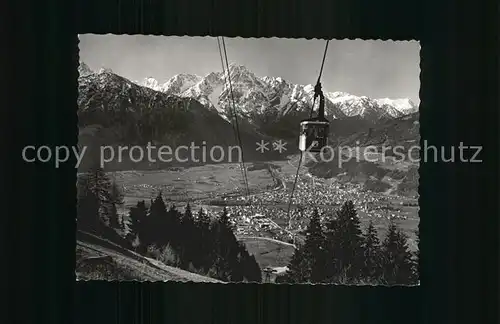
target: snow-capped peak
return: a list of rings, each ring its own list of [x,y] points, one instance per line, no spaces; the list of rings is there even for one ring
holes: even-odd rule
[[[229,69],[230,71],[241,72],[249,72],[249,71],[246,67],[246,66],[239,64],[233,62],[229,64]]]
[[[202,80],[202,78],[198,76],[189,74],[178,74],[173,77],[164,84],[163,86],[166,92],[173,94],[181,94]]]
[[[147,78],[139,84],[159,91],[180,96],[194,98],[210,109],[216,109],[223,117],[227,117],[227,109],[232,102],[233,96],[238,110],[248,117],[254,113],[258,114],[277,111],[282,115],[286,114],[293,110],[299,111],[305,109],[309,110],[313,102],[314,88],[313,84],[303,85],[293,84],[286,81],[282,77],[257,76],[243,65],[231,63],[225,75],[221,72],[212,72],[203,77],[190,74],[177,74],[164,83],[160,83],[154,78]],[[371,99],[365,96],[357,96],[344,92],[327,92],[323,89],[325,96],[325,114],[329,117],[335,119],[356,116],[373,119],[379,119],[383,117],[391,117],[396,118],[419,109],[408,99]],[[232,95],[227,80],[229,75],[233,92]]]
[[[110,69],[111,68],[101,67],[98,72],[98,74],[108,73],[112,73],[114,72]]]
[[[80,77],[86,76],[94,73],[94,71],[92,71],[88,65],[83,62],[79,62],[78,72]]]
[[[379,104],[383,106],[386,105],[394,107],[397,110],[406,115],[418,111],[418,106],[414,104],[412,100],[407,98],[401,99],[395,99],[384,98],[380,99],[375,99],[375,101]]]
[[[149,77],[145,78],[142,85],[149,88],[156,89],[159,85],[158,81],[152,77]]]

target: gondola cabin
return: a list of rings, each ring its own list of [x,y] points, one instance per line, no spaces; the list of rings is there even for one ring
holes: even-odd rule
[[[306,151],[314,153],[320,153],[324,147],[328,146],[329,125],[329,121],[325,117],[325,102],[323,93],[321,89],[321,85],[319,81],[315,87],[315,98],[319,95],[319,108],[317,117],[304,120],[300,122],[299,145],[299,150],[303,152]]]
[[[326,119],[312,118],[314,119],[303,120],[300,124],[299,147],[299,151],[308,151],[314,153],[319,153],[322,149],[328,145],[329,123]]]

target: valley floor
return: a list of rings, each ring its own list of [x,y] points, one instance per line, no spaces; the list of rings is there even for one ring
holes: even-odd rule
[[[161,190],[166,200],[181,208],[188,200],[193,210],[201,207],[215,217],[219,214],[223,207],[227,208],[236,227],[235,233],[255,256],[261,267],[279,268],[285,266],[293,252],[293,244],[303,239],[302,232],[308,224],[308,219],[314,207],[327,215],[332,215],[346,200],[353,200],[364,229],[371,220],[382,238],[391,220],[396,222],[408,237],[409,246],[412,251],[418,250],[416,233],[419,221],[417,200],[384,192],[373,192],[364,188],[363,183],[344,181],[337,178],[323,179],[312,176],[305,167],[301,168],[291,207],[290,218],[287,214],[288,201],[296,170],[297,159],[293,158],[287,161],[269,162],[264,164],[248,166],[247,176],[252,194],[248,198],[244,194],[244,184],[241,171],[237,164],[223,164],[155,171],[133,171],[113,172],[112,176],[123,188],[125,196],[125,203],[121,212],[127,217],[128,208],[141,200],[148,202]]]

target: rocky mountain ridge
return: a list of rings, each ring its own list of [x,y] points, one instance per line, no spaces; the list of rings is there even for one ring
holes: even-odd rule
[[[82,168],[93,166],[99,158],[99,148],[105,146],[139,146],[145,148],[149,143],[177,148],[181,146],[190,146],[193,142],[195,146],[205,145],[208,151],[215,146],[228,148],[239,144],[232,124],[223,118],[216,112],[210,110],[194,99],[172,95],[138,85],[106,69],[89,73],[86,66],[82,64],[80,68],[78,105],[79,129],[79,144],[88,148]],[[267,136],[243,125],[239,128],[245,161],[279,158],[275,152],[260,153],[255,151],[255,143],[264,140],[272,140]],[[139,162],[130,161],[127,154],[121,161],[114,161],[108,165],[112,170],[133,169],[155,169],[173,165],[176,161],[151,165],[147,158]],[[188,160],[182,163],[186,166],[191,162],[200,161],[201,156],[191,157],[190,151],[184,150],[176,160]],[[224,156],[225,162],[231,162],[229,156]],[[238,156],[233,156],[233,161],[238,161]],[[198,154],[202,154],[199,149]]]
[[[79,110],[80,144],[96,147],[104,145],[145,145],[149,143],[176,146],[194,142],[199,143],[204,141],[211,145],[237,145],[230,106],[230,93],[222,72],[214,72],[202,77],[185,74],[176,75],[163,85],[150,78],[141,85],[104,68],[94,72],[83,61],[79,67],[79,93],[78,102]],[[258,77],[243,66],[231,65],[229,72],[231,79],[242,141],[246,150],[245,161],[283,158],[271,150],[265,154],[255,153],[255,143],[264,140],[283,139],[289,142],[288,153],[294,153],[299,121],[308,118],[313,96],[313,85],[302,86],[290,84],[280,77]],[[409,99],[372,99],[339,92],[325,92],[327,117],[331,119],[330,136],[334,143],[381,125],[413,115],[417,109]],[[143,166],[139,168],[158,168],[159,166]]]
[[[189,74],[178,74],[162,84],[152,77],[136,83],[164,93],[193,98],[197,100],[209,108],[217,111],[225,118],[229,117],[229,106],[231,102],[230,90],[227,81],[229,76],[232,85],[237,111],[242,115],[251,119],[254,115],[270,114],[283,116],[293,111],[309,111],[313,101],[314,85],[302,85],[289,83],[280,77],[259,77],[242,65],[231,64],[227,73],[213,72],[203,77]],[[418,111],[418,107],[408,98],[391,99],[387,98],[374,99],[363,96],[357,96],[343,92],[331,92],[325,91],[325,114],[331,119],[343,119],[351,117],[359,117],[373,122],[401,117]]]

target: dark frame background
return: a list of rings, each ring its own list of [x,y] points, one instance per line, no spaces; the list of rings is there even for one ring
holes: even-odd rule
[[[49,323],[230,323],[406,323],[493,323],[497,312],[498,266],[498,158],[498,60],[494,51],[498,12],[492,3],[464,3],[400,2],[351,1],[343,5],[329,1],[283,0],[238,1],[234,0],[123,1],[113,2],[82,0],[74,3],[62,0],[23,5],[22,14],[10,16],[15,36],[6,50],[12,61],[4,75],[14,91],[6,90],[6,136],[12,159],[5,159],[6,208],[4,225],[7,250],[8,289],[13,291],[9,303],[6,322]],[[79,33],[160,34],[167,35],[311,38],[350,38],[406,40],[417,39],[421,45],[420,134],[432,145],[483,145],[482,164],[461,164],[423,163],[420,167],[420,184],[421,286],[410,288],[285,285],[79,282],[74,285],[76,170],[69,164],[56,169],[48,165],[24,164],[21,159],[20,148],[26,145],[75,145],[77,141],[77,74]]]

